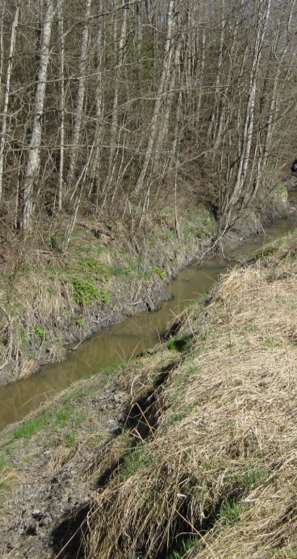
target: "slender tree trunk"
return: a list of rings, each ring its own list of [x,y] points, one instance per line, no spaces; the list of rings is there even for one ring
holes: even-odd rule
[[[112,119],[110,141],[109,169],[106,187],[111,188],[115,169],[115,155],[117,152],[117,144],[119,144],[119,103],[120,81],[123,71],[123,67],[125,59],[125,50],[127,37],[129,6],[129,2],[125,0],[123,7],[123,15],[118,48],[118,53],[116,59],[115,84],[113,104],[112,115]],[[117,44],[117,23],[115,19],[114,38],[114,43]]]
[[[21,211],[20,222],[20,227],[24,232],[28,230],[30,226],[32,215],[33,201],[32,197],[34,184],[38,177],[40,165],[40,152],[42,136],[42,123],[46,89],[48,64],[50,56],[50,43],[52,26],[55,10],[53,0],[47,0],[46,10],[41,41],[41,49],[39,63],[39,67],[35,100],[34,113],[31,137],[26,173],[22,190],[22,198],[20,210]]]
[[[206,32],[204,28],[202,31],[201,60],[200,75],[199,77],[200,79],[200,84],[198,96],[198,101],[195,121],[196,123],[196,133],[197,143],[199,143],[200,137],[199,128],[200,122],[201,110],[203,94],[203,88],[205,72],[206,58]]]
[[[70,159],[69,170],[67,180],[67,186],[70,190],[73,186],[75,176],[81,130],[83,111],[86,89],[86,72],[88,59],[87,59],[89,36],[89,21],[91,13],[92,0],[86,0],[85,8],[86,12],[85,17],[85,22],[81,42],[81,51],[79,69],[78,89],[75,114],[75,119],[72,140],[72,149]],[[72,200],[75,194],[75,189],[73,189],[70,199]]]
[[[97,79],[96,88],[96,124],[93,143],[94,148],[93,153],[93,159],[91,165],[91,184],[89,193],[89,197],[92,192],[95,196],[96,204],[98,207],[99,192],[101,183],[100,178],[101,156],[102,150],[101,146],[103,131],[104,94],[103,93],[103,64],[104,56],[103,58],[104,46],[104,21],[98,19],[98,25],[96,45],[96,57],[97,61],[96,66]],[[102,9],[101,0],[98,0],[98,13],[100,13]]]
[[[2,99],[2,83],[3,78],[4,56],[4,21],[6,10],[6,0],[3,0],[1,13],[0,28],[0,109],[1,111]]]
[[[156,158],[159,162],[161,159],[162,153],[164,146],[165,141],[168,136],[170,127],[170,120],[172,113],[173,102],[176,97],[175,88],[179,71],[180,65],[180,58],[181,44],[179,39],[175,49],[174,63],[171,68],[171,75],[170,80],[168,86],[168,90],[167,95],[163,103],[163,111],[162,126],[159,127],[159,132],[157,136],[155,146]],[[168,153],[168,163],[170,158],[170,153]]]
[[[159,120],[161,115],[161,110],[163,98],[163,94],[168,81],[171,64],[172,54],[172,43],[174,27],[174,20],[175,0],[169,0],[168,19],[167,35],[162,73],[157,93],[150,129],[150,133],[144,161],[135,189],[135,193],[139,194],[143,189],[149,166],[151,161],[160,124]]]
[[[221,85],[223,70],[223,58],[225,38],[225,27],[226,23],[225,18],[225,0],[221,0],[221,27],[220,40],[218,62],[215,88],[214,105],[211,118],[210,123],[208,130],[208,141],[213,141],[216,134],[216,127],[219,128],[220,126],[220,112],[222,95],[221,94]]]
[[[65,50],[64,27],[64,0],[59,0],[58,7],[59,29],[60,51],[60,70],[59,74],[60,82],[60,145],[59,172],[58,201],[58,210],[62,211],[63,206],[64,184],[64,169],[65,137]]]
[[[17,3],[13,22],[11,32],[10,43],[9,56],[7,70],[5,89],[4,102],[3,112],[2,117],[2,125],[0,141],[0,199],[1,201],[3,186],[4,153],[6,141],[6,137],[8,114],[12,70],[16,39],[17,29],[19,19],[20,9],[20,0]]]
[[[231,221],[231,216],[234,209],[240,198],[243,194],[248,170],[249,161],[252,145],[254,126],[257,85],[258,74],[262,51],[263,44],[266,34],[268,19],[270,15],[271,4],[271,0],[260,0],[259,6],[258,21],[250,76],[249,91],[243,132],[242,137],[241,150],[236,181],[233,192],[230,197],[226,202],[223,218],[223,228],[227,228]]]
[[[287,38],[287,44],[284,45],[274,73],[273,86],[270,82],[270,87],[271,95],[268,112],[266,132],[263,144],[259,140],[258,145],[259,154],[257,158],[257,168],[256,177],[252,186],[250,187],[252,191],[251,197],[252,201],[257,195],[265,170],[268,165],[269,156],[272,148],[274,128],[277,120],[279,111],[278,107],[279,85],[284,64],[288,52],[289,44],[289,38]],[[290,34],[293,12],[296,2],[296,0],[291,0],[288,15],[288,21],[287,25],[288,35]],[[272,63],[275,64],[275,52],[277,52],[276,48],[272,49]],[[244,199],[244,203],[248,202],[249,191],[247,192]],[[280,31],[278,39],[283,42],[283,37],[280,28]]]

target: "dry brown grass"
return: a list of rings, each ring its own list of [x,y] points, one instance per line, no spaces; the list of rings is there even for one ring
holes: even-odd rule
[[[291,455],[282,460],[281,464],[277,466],[266,482],[249,494],[243,501],[248,510],[242,512],[239,522],[228,528],[223,528],[219,523],[215,530],[204,539],[204,549],[194,551],[186,555],[186,559],[207,559],[212,556],[227,559],[251,558],[256,559],[294,559],[297,555],[297,477],[296,473],[297,459],[297,454],[294,450]]]
[[[48,230],[36,226],[34,233],[23,245],[15,238],[10,250],[5,249],[5,263],[1,261],[2,252],[0,248],[0,385],[31,375],[42,363],[55,361],[64,357],[66,348],[88,337],[94,329],[94,314],[98,323],[104,323],[122,314],[135,312],[137,304],[151,299],[151,292],[161,287],[162,282],[157,273],[152,273],[154,268],[164,269],[165,278],[169,279],[171,270],[175,272],[201,251],[215,231],[215,221],[204,207],[195,208],[194,203],[190,210],[180,211],[179,222],[180,238],[176,236],[174,208],[166,206],[166,210],[147,216],[141,230],[137,232],[117,220],[105,223],[100,220],[81,219],[73,233],[73,237],[66,253],[61,253],[60,249],[63,236],[63,226],[59,221]],[[77,301],[73,280],[88,279],[99,291],[99,296],[84,302]],[[100,299],[100,290],[107,292],[107,301]]]
[[[193,558],[220,558],[261,559],[297,557],[297,497],[296,493],[297,431],[297,301],[296,296],[297,262],[289,254],[281,261],[275,256],[264,265],[260,261],[247,270],[235,269],[222,281],[214,301],[207,310],[207,320],[190,353],[171,377],[165,388],[166,407],[158,430],[143,446],[134,468],[121,473],[97,494],[95,509],[90,518],[89,558],[111,559],[138,558],[157,559],[170,556],[170,550],[177,549],[185,533],[197,536],[197,547],[185,556]],[[234,498],[240,505],[240,514],[233,526],[223,516],[222,504],[232,503]]]

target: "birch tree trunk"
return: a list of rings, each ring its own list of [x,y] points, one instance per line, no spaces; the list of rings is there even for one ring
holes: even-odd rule
[[[53,0],[47,0],[46,10],[42,34],[39,68],[37,82],[32,130],[26,172],[24,182],[22,189],[22,198],[20,206],[21,215],[19,225],[22,231],[26,231],[30,228],[32,214],[33,202],[32,196],[34,183],[38,179],[40,164],[40,154],[42,135],[42,122],[44,107],[46,89],[48,65],[50,56],[50,43],[52,26],[55,10]]]
[[[225,18],[225,0],[221,0],[221,26],[219,52],[216,79],[214,101],[214,105],[211,118],[210,123],[208,130],[208,141],[213,141],[216,134],[216,128],[219,128],[221,120],[220,118],[221,98],[222,100],[221,89],[221,85],[223,70],[223,54],[225,39],[225,27],[226,23]]]
[[[0,25],[0,109],[1,111],[2,101],[2,83],[3,78],[4,56],[4,21],[6,10],[6,0],[3,0],[2,7]]]
[[[172,57],[172,41],[174,29],[174,22],[175,0],[169,0],[167,36],[166,40],[164,57],[163,68],[159,86],[158,89],[155,103],[153,115],[150,128],[150,133],[144,161],[135,189],[135,194],[139,194],[143,189],[148,170],[152,157],[159,128],[159,120],[160,116],[164,90],[168,82]]]
[[[199,144],[200,136],[199,130],[200,120],[200,116],[202,103],[203,93],[204,78],[205,74],[206,52],[206,32],[204,28],[202,31],[201,60],[200,73],[200,84],[198,96],[198,99],[195,122],[196,120],[196,140]]]
[[[71,144],[72,144],[72,149],[70,159],[69,170],[67,180],[67,185],[68,189],[72,189],[75,176],[81,130],[82,119],[86,88],[86,78],[87,60],[89,36],[89,21],[91,13],[92,0],[86,0],[85,8],[86,12],[85,17],[85,22],[81,42],[81,52],[79,68],[78,88],[73,132]],[[72,200],[77,189],[74,189],[71,194],[70,199]]]
[[[155,143],[156,160],[159,162],[161,159],[162,152],[166,138],[168,137],[170,126],[170,117],[176,117],[172,113],[173,102],[175,97],[175,89],[179,72],[180,63],[180,59],[181,43],[179,39],[175,48],[175,52],[173,64],[171,68],[171,75],[168,86],[168,91],[163,103],[164,105],[162,112],[163,113],[162,124],[159,128]],[[168,153],[168,164],[171,157]]]
[[[264,40],[266,34],[267,26],[271,8],[271,0],[260,0],[259,4],[258,21],[250,77],[249,89],[244,126],[242,137],[241,150],[236,181],[233,191],[230,197],[226,202],[223,214],[223,229],[227,228],[231,221],[231,216],[234,209],[240,198],[244,193],[244,188],[247,176],[249,161],[252,145],[254,127],[255,109],[258,74]]]
[[[97,60],[96,69],[97,78],[96,82],[96,124],[93,143],[93,159],[91,163],[90,176],[91,174],[91,183],[89,191],[89,198],[92,193],[95,197],[96,205],[98,207],[99,192],[100,184],[100,161],[102,149],[101,144],[103,133],[104,94],[103,91],[103,78],[102,74],[103,70],[104,48],[104,21],[98,19],[98,25],[96,45],[96,56]],[[98,0],[98,13],[99,15],[102,9],[101,0]]]
[[[59,74],[60,84],[60,147],[59,173],[58,200],[58,210],[62,212],[63,204],[64,182],[64,175],[65,131],[65,50],[64,27],[64,0],[59,0],[58,7],[59,31],[60,53],[60,70]]]
[[[9,56],[7,70],[5,89],[4,100],[4,104],[2,118],[2,125],[0,141],[0,202],[2,197],[3,183],[4,155],[6,141],[6,137],[8,114],[11,81],[11,77],[15,47],[17,30],[18,23],[19,19],[20,9],[20,0],[17,3],[13,22],[11,31],[10,44]]]
[[[271,94],[268,112],[266,131],[264,141],[261,142],[257,159],[257,171],[254,183],[251,187],[251,200],[255,199],[259,189],[262,178],[268,165],[269,157],[272,148],[275,123],[277,122],[279,110],[278,107],[279,87],[281,75],[289,47],[290,37],[287,37],[287,41],[281,49],[279,59],[276,66],[275,61],[276,56],[275,54],[278,50],[276,47],[272,46],[272,62],[275,67],[273,82],[273,86],[270,82],[270,88]],[[290,36],[293,13],[293,11],[297,0],[291,0],[289,7],[288,5],[287,28],[288,35]],[[281,29],[279,29],[278,38],[279,43],[283,43],[284,39],[282,35]],[[250,195],[248,191],[245,196],[244,203],[247,203],[247,197]]]
[[[114,97],[113,101],[112,118],[110,140],[110,149],[109,164],[108,177],[106,183],[107,188],[111,187],[114,174],[115,155],[117,151],[117,147],[119,136],[119,102],[120,80],[125,59],[125,50],[127,37],[129,6],[128,0],[125,0],[123,7],[123,16],[120,34],[120,38],[117,51],[116,64]],[[115,19],[114,38],[114,43],[117,44],[117,23]]]

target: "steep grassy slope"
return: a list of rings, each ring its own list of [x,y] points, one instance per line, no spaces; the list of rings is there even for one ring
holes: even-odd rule
[[[54,475],[48,466],[53,463],[53,451],[48,442],[52,423],[57,427],[56,418],[30,435],[30,443],[45,457],[39,466],[34,457],[31,467],[35,478],[41,475],[28,505],[28,491],[22,489],[22,471],[26,469],[26,483],[30,485],[30,474],[24,466],[25,449],[20,446],[16,432],[11,430],[6,433],[6,451],[13,443],[12,464],[17,478],[1,505],[13,519],[9,526],[18,526],[27,519],[27,531],[20,537],[16,531],[13,557],[26,557],[25,551],[44,557],[103,559],[204,559],[208,558],[239,559],[281,559],[297,557],[297,434],[296,419],[297,397],[297,234],[293,233],[283,241],[266,248],[260,258],[252,266],[235,269],[223,277],[207,305],[196,304],[183,319],[180,331],[174,334],[179,340],[186,336],[186,344],[177,344],[172,340],[130,366],[118,376],[116,388],[122,395],[116,405],[116,423],[110,436],[106,430],[106,417],[100,428],[92,411],[100,387],[90,380],[90,392],[78,401],[78,409],[91,413],[89,425],[95,427],[86,439],[94,442],[86,452],[87,460],[82,460],[85,431],[78,423],[71,428],[76,441],[68,456],[55,462]],[[56,484],[59,488],[59,499],[66,504],[58,518],[59,507],[52,507],[52,516],[47,518],[48,504],[57,501]],[[11,537],[8,524],[2,523],[3,556],[7,551]],[[71,443],[60,436],[60,452]],[[68,498],[76,486],[80,488],[74,500]],[[33,517],[35,524],[28,531],[28,520]],[[34,520],[37,510],[44,523]]]
[[[291,238],[290,249],[284,248],[275,255],[260,261],[248,269],[235,269],[221,282],[212,303],[198,319],[194,309],[192,319],[195,334],[192,347],[181,364],[172,373],[164,389],[161,419],[156,430],[142,448],[143,460],[138,459],[136,468],[126,475],[120,473],[97,495],[95,508],[90,518],[89,557],[119,558],[124,557],[169,557],[175,550],[178,555],[188,532],[194,549],[186,553],[185,557],[264,558],[297,556],[297,509],[296,488],[297,438],[296,423],[297,385],[297,312],[296,283],[297,277],[296,238]]]

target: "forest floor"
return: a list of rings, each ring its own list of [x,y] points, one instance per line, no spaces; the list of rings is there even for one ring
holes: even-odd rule
[[[3,559],[95,558],[108,559],[286,559],[297,557],[297,437],[296,420],[297,398],[297,232],[293,232],[280,241],[265,246],[253,263],[242,267],[238,266],[222,277],[207,303],[195,302],[173,328],[174,336],[147,354],[121,369],[82,382],[64,392],[55,402],[19,424],[4,430],[0,443],[0,554]]]

